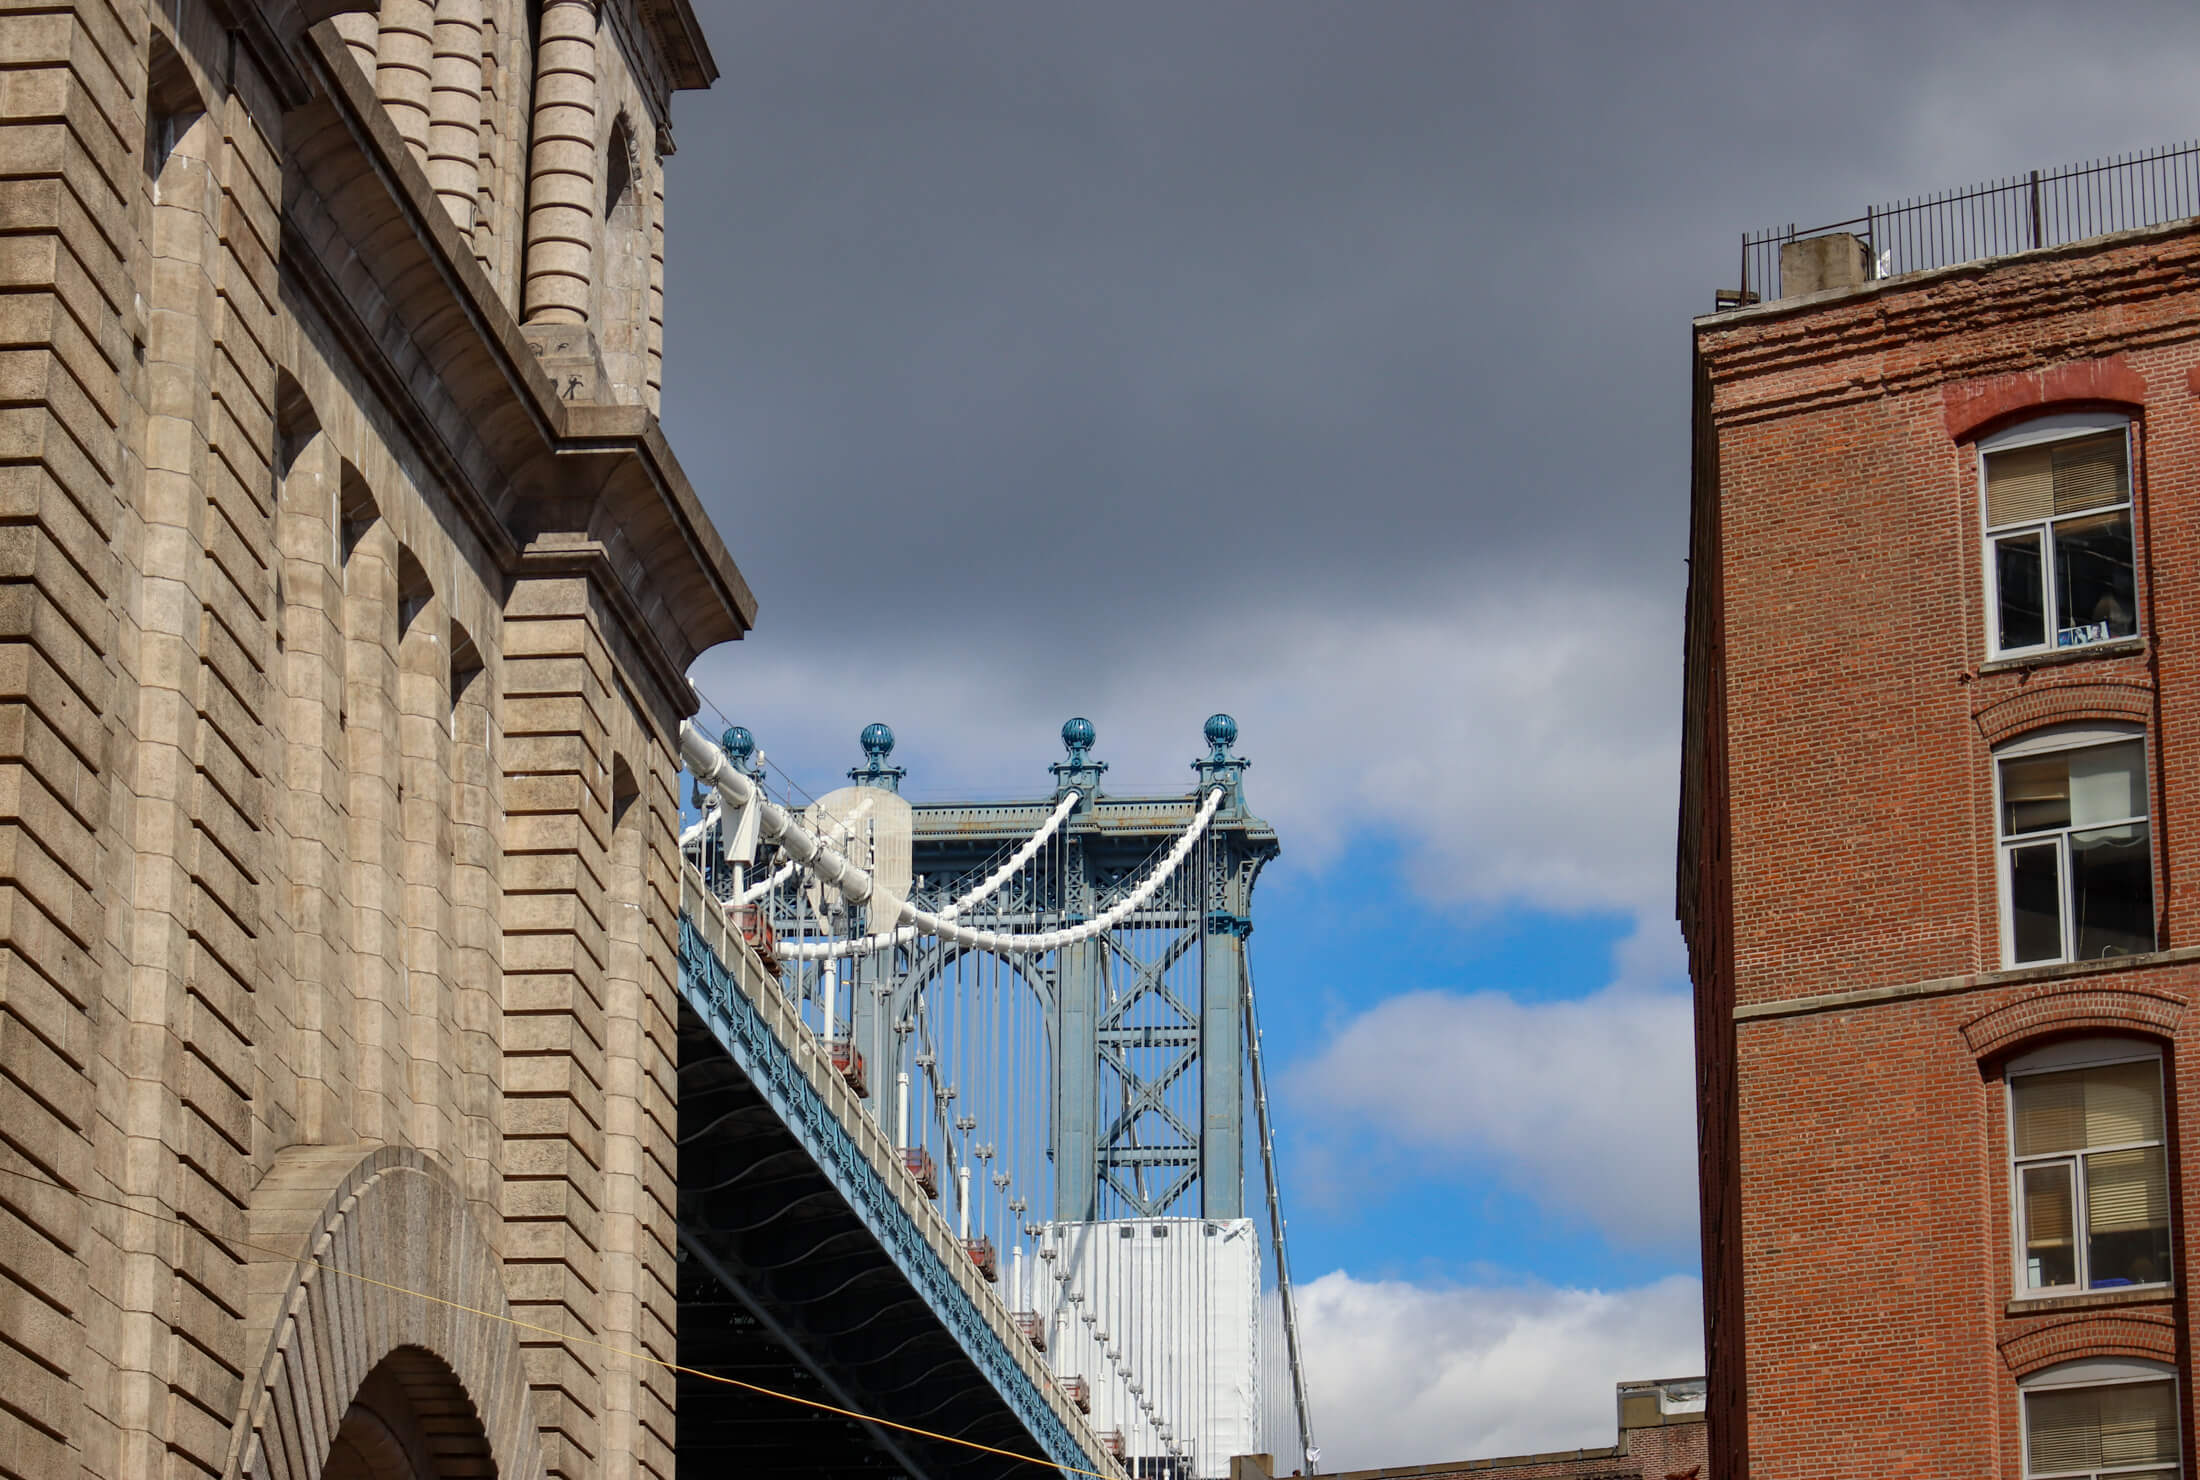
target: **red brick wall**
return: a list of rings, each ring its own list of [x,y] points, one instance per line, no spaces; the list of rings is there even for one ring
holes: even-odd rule
[[[2090,1296],[2091,1309],[2008,1312],[2012,1265],[1999,1062],[2051,1036],[2110,1028],[2164,1044],[2180,1145],[2200,1145],[2200,1097],[2173,1088],[2200,1022],[2182,1009],[2200,988],[2200,908],[2190,884],[2200,817],[2200,609],[2200,400],[2200,233],[2177,229],[1890,282],[1832,299],[1713,317],[1697,324],[1697,467],[1683,789],[1681,904],[1697,985],[1712,1440],[1719,1480],[2020,1474],[2015,1378],[2050,1362],[2098,1351],[2149,1353],[2186,1367],[2191,1332],[2183,1298]],[[2144,724],[2154,770],[2160,954],[2104,972],[2000,969],[1991,747],[2040,724],[2106,715]],[[1988,665],[1975,438],[2018,417],[2105,403],[2134,415],[2142,651],[2017,667]],[[2180,1269],[2197,1189],[2173,1146]]]

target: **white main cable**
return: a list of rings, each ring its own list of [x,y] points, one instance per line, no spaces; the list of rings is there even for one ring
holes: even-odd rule
[[[836,889],[851,904],[867,903],[873,892],[872,877],[837,850],[803,829],[786,810],[764,797],[749,778],[691,723],[683,720],[679,733],[680,755],[698,782],[716,790],[728,812],[758,806],[760,836],[777,844],[822,883]],[[1099,916],[1066,928],[1023,935],[967,929],[948,917],[919,910],[912,901],[902,900],[894,927],[912,926],[919,932],[974,949],[993,952],[1041,953],[1081,942],[1105,932],[1144,905],[1183,862],[1221,805],[1226,790],[1219,786],[1210,790],[1200,811],[1156,869],[1137,889]],[[850,953],[850,942],[830,942],[817,945],[781,945],[777,954],[790,959],[829,959]]]
[[[1022,846],[989,877],[944,908],[934,918],[951,921],[972,906],[990,897],[1044,847],[1082,798],[1080,793],[1071,789],[1060,799],[1053,814]],[[793,959],[826,959],[870,953],[893,946],[907,945],[928,932],[915,925],[902,925],[874,934],[844,940],[788,945],[778,953]]]

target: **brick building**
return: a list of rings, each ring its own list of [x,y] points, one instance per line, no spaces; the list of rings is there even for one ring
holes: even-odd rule
[[[1787,248],[1785,297],[1700,318],[1694,330],[1694,462],[1679,893],[1696,988],[1712,1473],[1724,1480],[2188,1474],[2195,1448],[2190,1273],[2200,1195],[2200,1096],[2180,1068],[2200,1033],[2200,519],[2200,227],[2182,221],[1882,278],[1856,239],[1834,234]]]
[[[1617,1442],[1610,1446],[1335,1473],[1326,1480],[1527,1480],[1708,1480],[1707,1427],[1704,1420],[1705,1386],[1702,1378],[1626,1381],[1617,1385]]]
[[[698,651],[744,631],[753,603],[657,426],[670,95],[714,74],[687,0],[36,0],[0,14],[0,265],[0,499],[0,1407],[0,1476],[670,1476],[671,1374],[586,1344],[674,1356],[676,725],[695,705],[683,673]],[[531,1325],[524,1331],[396,1295],[387,1287],[432,1288]]]

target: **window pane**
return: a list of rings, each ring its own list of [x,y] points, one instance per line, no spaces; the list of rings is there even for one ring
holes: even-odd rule
[[[2055,513],[2065,514],[2129,502],[2128,439],[2125,431],[2120,429],[2089,437],[2051,444]]]
[[[2161,1146],[2091,1154],[2086,1159],[2089,1287],[2094,1288],[2162,1282],[2169,1278],[2168,1198],[2165,1155]]]
[[[2001,766],[2003,801],[2003,834],[2009,836],[2065,826],[2070,824],[2069,752],[2002,761]]]
[[[2084,1388],[2026,1394],[2027,1472],[2034,1475],[2050,1475],[2086,1470],[2100,1463],[2100,1436],[2099,1389]]]
[[[2061,960],[2062,952],[2059,845],[2050,843],[2013,849],[2009,851],[2009,895],[2014,963]]]
[[[2045,605],[2043,591],[2044,567],[2041,554],[2041,536],[2037,532],[1996,541],[1995,550],[1998,613],[1997,646],[2004,650],[2034,646],[2046,643]]]
[[[2013,1139],[2017,1156],[2022,1157],[2083,1149],[2086,1143],[2086,1087],[2083,1069],[2053,1073],[2021,1075],[2011,1080],[2011,1097],[2015,1123]]]
[[[2107,1146],[2164,1139],[2159,1060],[2150,1059],[2073,1071],[2082,1084],[2084,1108],[2085,1146]]]
[[[2052,446],[2039,446],[1990,455],[1986,458],[1987,526],[1997,527],[2049,517],[2054,512],[2054,458]]]
[[[2166,1381],[2115,1385],[2100,1389],[2100,1461],[2105,1467],[2177,1460],[2179,1454],[2176,1407],[2172,1383]]]
[[[2152,951],[2155,947],[2150,851],[2145,823],[2071,833],[2072,908],[2076,944],[2075,959],[2086,960]]]
[[[2135,633],[2136,606],[2131,527],[2129,509],[2089,518],[2064,521],[2054,527],[2057,604],[2057,646],[2067,646]]]
[[[2011,1083],[2015,1154],[2020,1158],[2164,1139],[2159,1060],[2150,1057],[2132,1062],[2013,1076]]]
[[[2077,750],[2067,753],[2070,825],[2081,827],[2145,817],[2147,813],[2144,789],[2144,757],[2142,741],[2132,741]]]
[[[2024,1288],[2034,1290],[2073,1285],[2076,1279],[2071,1163],[2061,1162],[2024,1168],[2021,1182],[2024,1258]]]
[[[2165,1380],[2029,1393],[2025,1395],[2027,1474],[2037,1476],[2083,1473],[2097,1468],[2166,1463],[2174,1468],[2179,1455],[2174,1383]]]

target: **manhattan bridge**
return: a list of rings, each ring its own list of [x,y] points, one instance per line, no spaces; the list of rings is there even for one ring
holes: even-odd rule
[[[1172,795],[1111,795],[1088,720],[1065,723],[1051,788],[1024,801],[911,803],[886,725],[867,726],[848,786],[811,799],[775,775],[747,729],[680,733],[696,811],[682,838],[680,1120],[681,1468],[699,1474],[723,1463],[790,1473],[985,1476],[1059,1472],[1147,1480],[1227,1480],[1236,1456],[1263,1455],[1284,1475],[1316,1461],[1292,1303],[1248,949],[1254,882],[1279,847],[1272,827],[1248,810],[1234,720],[1210,717],[1190,788]]]

